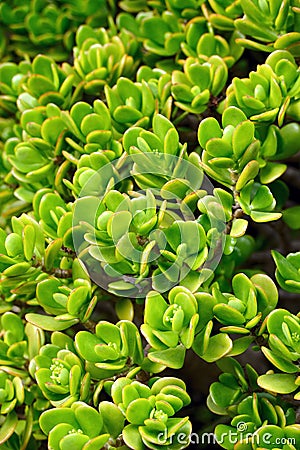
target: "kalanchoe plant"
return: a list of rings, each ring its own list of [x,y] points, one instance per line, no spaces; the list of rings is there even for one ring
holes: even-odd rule
[[[78,30],[76,37],[76,41],[77,45],[74,49],[74,64],[75,72],[80,81],[77,83],[77,90],[83,90],[90,94],[96,94],[102,91],[103,86],[107,84],[111,85],[115,83],[120,76],[130,77],[135,72],[135,68],[138,63],[138,56],[139,44],[133,40],[131,34],[123,30],[119,35],[110,37],[106,30],[102,28],[95,30],[89,26],[83,25]]]
[[[198,310],[198,304],[194,295],[186,288],[178,286],[172,289],[169,294],[168,304],[161,295],[154,291],[150,292],[146,298],[144,323],[141,327],[141,331],[151,346],[151,351],[147,354],[150,360],[163,364],[169,367],[178,368],[182,367],[184,362],[185,350],[192,346],[195,332],[199,319]]]
[[[142,364],[144,358],[141,340],[138,330],[134,324],[129,321],[120,321],[115,325],[101,320],[97,325],[95,330],[95,334],[85,331],[78,332],[75,337],[75,345],[79,354],[86,362],[85,369],[90,373],[93,378],[100,379],[108,378],[114,374],[128,371],[133,366],[138,366]]]
[[[226,84],[227,78],[227,67],[224,61],[218,56],[214,54],[207,58],[200,57],[196,58],[190,57],[185,60],[183,73],[180,71],[174,70],[172,74],[172,87],[171,91],[175,101],[175,105],[184,110],[195,114],[199,114],[205,111],[211,98],[218,96]]]
[[[131,125],[141,126],[147,129],[151,123],[151,119],[155,111],[156,105],[154,94],[147,82],[143,81],[134,83],[127,78],[121,77],[113,88],[111,88],[106,84],[105,92],[107,103],[112,117],[115,130],[120,133],[124,133]]]
[[[232,418],[230,425],[218,424],[215,431],[217,441],[221,447],[230,450],[237,448],[260,448],[261,442],[269,446],[265,448],[273,448],[273,441],[278,435],[281,439],[276,442],[283,444],[280,448],[287,448],[292,450],[296,448],[292,443],[298,443],[300,428],[295,422],[296,418],[293,410],[285,403],[280,403],[276,396],[265,392],[259,392],[259,386],[263,385],[263,380],[271,375],[259,375],[251,365],[247,364],[245,372],[240,364],[232,358],[225,358],[217,363],[222,371],[218,381],[211,385],[208,400],[208,406],[217,414],[224,415],[229,414]],[[284,442],[291,442],[289,447],[284,447]],[[274,388],[276,383],[274,378]]]
[[[271,123],[277,120],[280,127],[283,123],[285,115],[286,115],[299,121],[298,105],[299,87],[299,70],[292,55],[288,52],[283,50],[276,50],[268,56],[264,64],[258,66],[256,71],[250,72],[249,77],[244,79],[234,78],[232,83],[227,90],[226,106],[238,106],[254,122]]]
[[[40,419],[41,428],[45,434],[49,436],[49,446],[55,450],[59,450],[65,448],[76,447],[81,450],[85,449],[102,448],[108,441],[111,435],[105,431],[105,422],[102,414],[84,402],[74,402],[71,408],[51,409],[43,413]],[[113,415],[110,419],[114,420]]]
[[[53,406],[69,406],[74,402],[80,400],[87,401],[90,393],[90,373],[85,373],[83,361],[75,354],[70,350],[65,349],[53,344],[47,344],[41,348],[39,353],[31,363],[30,372],[35,378],[44,396],[50,401]],[[70,346],[66,337],[65,339]]]

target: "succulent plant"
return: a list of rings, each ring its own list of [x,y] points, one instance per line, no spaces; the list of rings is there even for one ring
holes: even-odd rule
[[[123,77],[120,77],[113,89],[106,85],[105,92],[107,102],[113,121],[113,125],[117,132],[123,133],[131,126],[141,126],[147,129],[149,126],[155,110],[155,98],[153,93],[147,82],[143,81],[140,83],[135,83],[128,79]]]
[[[146,298],[145,309],[144,323],[141,327],[141,331],[150,345],[151,349],[148,354],[149,360],[174,368],[178,368],[182,367],[184,362],[185,350],[192,346],[195,332],[199,318],[197,301],[194,295],[186,288],[178,286],[173,288],[169,293],[168,304],[160,294],[154,291],[149,292]]]
[[[74,47],[74,68],[77,75],[80,80],[77,87],[78,90],[82,89],[89,94],[97,94],[102,91],[104,84],[112,85],[122,76],[129,77],[133,74],[138,63],[134,58],[138,56],[139,44],[132,40],[132,35],[124,30],[118,35],[110,37],[104,28],[96,30],[87,25],[82,25],[78,30],[76,36],[76,47]]]
[[[18,1],[12,1],[8,3],[2,3],[0,10],[0,21],[8,40],[8,50],[15,53],[20,56],[26,55],[34,56],[48,47],[48,53],[58,61],[65,60],[68,56],[73,46],[75,31],[78,25],[87,21],[96,26],[101,26],[107,23],[106,17],[108,10],[105,1],[100,0],[96,3],[90,0],[86,2],[68,1],[62,1],[58,0],[50,3],[46,0],[38,2],[34,2],[24,5],[20,5]]]
[[[75,353],[68,349],[52,343],[41,347],[39,353],[32,361],[30,367],[31,374],[35,379],[45,398],[49,400],[52,405],[56,407],[68,407],[77,401],[87,401],[90,393],[90,374],[85,372],[83,362]],[[60,335],[62,342],[67,344],[66,346],[70,347],[70,339]],[[55,341],[55,334],[53,339]]]
[[[21,405],[24,401],[24,390],[21,378],[17,376],[14,377],[6,372],[1,370],[0,373],[0,392],[1,398],[0,402],[1,406],[1,415],[6,415],[12,413],[16,405]],[[10,415],[12,417],[16,417],[15,413]]]
[[[275,273],[277,281],[282,288],[289,292],[294,292],[299,293],[300,283],[299,272],[299,252],[288,254],[286,258],[278,252],[273,249],[272,254],[277,268]]]
[[[242,15],[243,10],[239,0],[235,1],[225,0],[226,1],[216,0],[208,0],[208,3],[211,9],[209,12],[209,19],[212,25],[216,28],[222,30],[232,30],[235,28],[235,24],[234,20]]]
[[[266,448],[274,448],[273,446],[277,444],[282,449],[287,448],[291,450],[297,449],[293,444],[284,444],[287,442],[294,442],[297,446],[297,441],[299,438],[299,425],[294,423],[290,416],[290,412],[277,405],[274,397],[272,398],[254,393],[241,401],[237,407],[237,412],[235,416],[231,421],[231,425],[218,424],[215,431],[217,441],[222,447],[228,450],[233,450],[234,447],[241,446],[248,448],[261,448],[261,444]]]
[[[108,442],[110,435],[106,431],[104,418],[100,412],[83,402],[74,402],[70,408],[56,408],[46,411],[41,415],[40,422],[41,428],[46,435],[49,436],[48,440],[49,444],[54,450],[58,450],[76,445],[79,450],[84,449],[102,448]]]
[[[212,293],[217,302],[213,309],[214,317],[225,326],[220,329],[223,331],[245,334],[250,333],[251,328],[257,325],[260,320],[265,318],[268,313],[277,307],[278,295],[277,289],[274,283],[268,276],[261,274],[254,275],[249,279],[244,273],[239,273],[232,278],[232,282],[233,294],[225,293],[221,292],[217,285],[212,288]]]
[[[270,313],[267,318],[266,321],[268,333],[268,342],[270,349],[266,347],[262,347],[262,350],[265,355],[272,363],[274,365],[281,370],[287,373],[296,373],[299,369],[297,362],[299,358],[299,341],[300,331],[299,318],[288,311],[284,309],[278,308]]]
[[[111,393],[114,403],[117,404],[124,414],[128,423],[123,430],[123,438],[127,446],[135,450],[142,450],[146,447],[152,449],[171,447],[179,450],[187,447],[191,430],[191,425],[187,417],[181,418],[172,417],[183,407],[190,403],[190,399],[183,381],[173,377],[165,377],[160,379],[150,379],[147,385],[125,378],[120,378],[111,385]],[[178,439],[180,433],[185,437],[182,440]]]
[[[229,68],[239,59],[243,52],[243,48],[239,45],[237,45],[235,41],[238,37],[243,37],[240,33],[236,31],[232,33],[231,37],[228,41],[219,35],[214,35],[211,31],[209,34],[206,19],[202,16],[193,18],[186,26],[185,31],[186,41],[181,44],[183,52],[188,56],[202,58],[209,57],[215,55],[217,55],[221,57]]]
[[[273,448],[275,442],[283,448],[294,450],[300,431],[293,411],[285,404],[279,403],[274,393],[258,392],[260,386],[264,385],[265,389],[269,390],[271,379],[268,387],[262,382],[265,378],[273,375],[259,375],[251,365],[247,364],[245,372],[236,359],[227,357],[217,363],[222,371],[218,381],[213,383],[210,388],[210,393],[207,401],[208,405],[216,414],[225,415],[229,414],[232,418],[230,425],[220,424],[215,428],[216,438],[219,445],[225,449],[244,448],[259,448],[263,444],[265,448]],[[283,445],[290,443],[289,448]],[[279,435],[280,439],[275,440]],[[274,387],[276,382],[274,378]]]
[[[9,365],[22,368],[25,362],[28,351],[27,337],[25,333],[24,325],[21,318],[15,314],[11,312],[7,311],[1,317],[1,332],[2,338],[0,341],[1,351],[1,355],[2,365],[5,361]]]
[[[86,371],[90,373],[93,378],[100,379],[107,378],[116,373],[120,373],[125,372],[130,369],[132,365],[141,365],[143,361],[143,354],[141,340],[138,330],[134,324],[129,321],[120,321],[115,325],[101,320],[97,325],[95,330],[95,334],[85,331],[79,331],[75,337],[75,345],[79,354],[86,362]]]
[[[250,72],[249,77],[244,79],[234,78],[231,85],[227,88],[226,106],[237,106],[254,122],[270,123],[278,121],[279,126],[282,126],[285,115],[297,120],[299,119],[298,110],[299,73],[297,65],[292,55],[288,52],[284,50],[276,50],[269,55],[264,64],[258,66],[256,71]]]
[[[145,49],[149,52],[162,57],[169,57],[179,52],[181,43],[184,39],[183,24],[178,21],[175,14],[169,11],[164,11],[160,16],[156,16],[153,14],[149,14],[144,16],[140,16],[140,21],[138,18],[137,23],[141,30],[141,35],[143,38],[143,44]]]
[[[285,49],[295,56],[299,56],[299,47],[298,43],[300,35],[299,32],[299,12],[294,2],[287,1],[283,3],[279,1],[268,0],[262,4],[258,1],[252,2],[245,0],[239,2],[244,14],[242,18],[237,18],[234,22],[235,27],[241,32],[249,38],[244,38],[238,39],[238,43],[248,48],[265,52],[270,52],[275,49]],[[262,29],[261,25],[263,22],[265,26]]]
[[[195,114],[199,114],[206,110],[209,101],[212,96],[217,96],[221,92],[225,85],[227,80],[227,67],[223,59],[216,55],[213,55],[207,58],[202,57],[198,58],[188,57],[184,63],[184,72],[174,70],[172,74],[172,94],[175,100],[175,105],[184,110]]]

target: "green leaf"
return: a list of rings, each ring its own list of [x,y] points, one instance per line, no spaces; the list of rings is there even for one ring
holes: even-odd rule
[[[243,236],[246,232],[248,224],[248,221],[244,219],[234,219],[232,222],[232,226],[230,232],[230,236],[236,238]]]
[[[201,357],[203,359],[207,362],[213,362],[223,357],[228,353],[229,353],[232,348],[233,345],[231,340],[227,334],[218,334],[211,337],[210,337],[207,350],[205,352]]]
[[[173,369],[178,369],[182,368],[184,363],[186,349],[182,345],[178,345],[177,347],[159,351],[150,351],[148,354],[148,358],[152,361],[164,365]]]
[[[221,138],[223,134],[220,126],[218,122],[215,118],[211,117],[208,117],[201,121],[198,131],[198,139],[200,144],[203,149],[205,148],[208,141],[213,138]]]
[[[173,129],[174,127],[173,125],[167,118],[160,114],[155,114],[153,120],[153,132],[158,136],[162,143],[163,142],[164,142],[165,137],[170,129]]]
[[[253,122],[247,121],[238,124],[233,133],[232,140],[232,146],[235,157],[239,159],[254,139],[254,126]]]
[[[252,160],[245,166],[240,175],[236,184],[236,190],[240,191],[249,181],[254,179],[258,173],[259,171],[259,165],[257,161],[253,160]]]
[[[126,419],[131,423],[135,425],[143,425],[145,420],[149,418],[150,416],[151,411],[153,408],[151,404],[148,399],[142,398],[138,398],[140,399],[133,400],[129,405],[126,411]]]
[[[134,316],[134,308],[131,300],[129,299],[119,299],[116,304],[115,308],[117,315],[120,320],[127,320],[132,321]]]
[[[282,175],[286,170],[287,166],[286,164],[282,164],[270,162],[266,162],[268,163],[260,170],[260,180],[262,184],[266,184],[270,183],[274,181]]]

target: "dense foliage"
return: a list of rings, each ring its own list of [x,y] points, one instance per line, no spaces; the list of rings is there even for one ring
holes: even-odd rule
[[[0,447],[4,450],[38,450],[181,449],[192,446],[194,431],[204,446],[209,433],[215,433],[215,443],[228,450],[276,449],[295,450],[300,448],[299,402],[300,314],[297,304],[300,291],[299,206],[300,96],[300,0],[120,0],[0,0],[0,212]],[[207,384],[207,408],[199,392],[205,392]]]

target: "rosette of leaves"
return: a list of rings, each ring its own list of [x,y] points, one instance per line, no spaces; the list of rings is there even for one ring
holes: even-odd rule
[[[124,427],[122,434],[123,440],[128,447],[137,450],[144,450],[145,448],[156,449],[170,448],[179,450],[187,447],[189,443],[189,437],[191,433],[191,424],[188,417],[180,418],[173,417],[180,409],[186,406],[190,403],[190,398],[186,391],[185,383],[179,379],[171,377],[165,377],[157,379],[155,378],[150,379],[147,385],[128,378],[120,378],[111,385],[111,395],[114,402],[120,408],[129,424]],[[183,433],[184,439],[178,439],[179,433]]]
[[[84,246],[80,245],[80,256],[92,273],[99,273],[99,261],[107,277],[100,277],[107,285],[109,290],[118,294],[134,292],[141,293],[153,286],[156,290],[164,291],[186,275],[191,270],[197,270],[205,261],[208,255],[208,249],[206,235],[202,225],[193,220],[181,220],[179,212],[168,210],[167,200],[161,201],[157,199],[149,188],[145,194],[140,194],[132,198],[125,194],[112,190],[105,195],[100,207],[99,201],[92,203],[91,198],[80,198],[79,209],[89,204],[94,209],[96,216],[90,218],[90,222],[85,221],[81,226],[85,242]]]
[[[283,215],[279,212],[274,212],[276,205],[276,200],[274,197],[270,188],[264,185],[262,185],[251,180],[247,183],[245,187],[241,190],[240,195],[238,200],[244,212],[250,216],[254,221],[259,223],[277,220]]]
[[[23,88],[24,92],[20,93],[17,102],[17,106],[21,112],[31,109],[39,105],[46,106],[50,103],[53,103],[61,108],[68,108],[76,99],[79,94],[74,87],[74,74],[70,73],[66,70],[64,70],[64,66],[60,67],[51,57],[41,54],[33,59],[30,73]]]
[[[113,125],[117,133],[123,134],[126,130],[132,126],[140,126],[146,129],[150,127],[151,121],[156,108],[156,104],[155,97],[148,83],[144,81],[140,82],[134,82],[127,78],[122,77],[117,80],[116,85],[111,88],[107,85],[105,87],[105,94]]]
[[[300,125],[296,122],[290,122],[280,128],[274,125],[268,126],[266,135],[262,130],[256,129],[257,134],[261,142],[260,155],[259,161],[261,166],[260,179],[262,183],[267,184],[278,178],[277,174],[283,171],[284,164],[279,165],[277,161],[291,157],[298,152],[299,147]],[[263,159],[267,163],[263,165]]]
[[[179,143],[179,136],[174,124],[161,114],[155,114],[152,121],[152,132],[139,127],[133,127],[126,131],[123,138],[123,145],[125,150],[131,157],[133,164],[131,173],[135,181],[141,189],[145,189],[150,188],[163,190],[162,195],[163,198],[179,198],[182,200],[191,194],[194,200],[199,197],[192,194],[200,189],[203,179],[203,175],[200,165],[199,157],[194,151],[187,157],[187,145]]]
[[[111,149],[95,151],[90,154],[84,154],[75,162],[72,155],[65,153],[66,158],[77,166],[72,182],[65,178],[63,179],[63,183],[73,192],[74,196],[81,196],[97,192],[103,195],[106,191],[107,188],[108,174],[110,174],[112,179],[116,182],[120,182],[122,191],[129,187],[133,184],[129,181],[127,183],[120,180],[120,175],[116,169],[113,161],[122,154],[123,148],[119,141],[114,140],[108,145]],[[103,174],[105,170],[105,177],[101,178],[100,173]],[[90,146],[95,144],[86,144]]]
[[[143,46],[150,53],[162,57],[170,57],[179,52],[181,43],[184,41],[184,25],[176,16],[172,11],[165,10],[160,14],[156,14],[152,12],[138,14],[136,18],[136,23],[135,27],[140,31],[136,34],[142,38]]]
[[[172,85],[171,89],[172,95],[175,101],[175,105],[185,111],[190,112],[195,114],[199,114],[206,110],[211,96],[218,96],[226,84],[228,73],[226,64],[220,56],[216,55],[206,57],[201,57],[197,58],[189,57],[184,61],[183,72],[176,70],[172,71]]]
[[[300,56],[300,51],[299,42],[300,36],[299,15],[299,11],[294,2],[288,0],[283,3],[278,0],[268,0],[263,3],[258,1],[240,0],[240,6],[244,12],[244,16],[235,20],[234,25],[240,31],[249,38],[241,38],[236,41],[241,45],[252,50],[266,52],[270,52],[277,49],[285,49],[295,56]],[[263,22],[264,27],[260,26]]]
[[[48,445],[55,450],[61,450],[73,448],[80,450],[90,450],[103,448],[110,438],[110,434],[106,431],[106,425],[111,420],[119,419],[119,414],[110,408],[109,411],[111,415],[104,417],[102,413],[97,411],[96,409],[83,402],[74,402],[70,408],[55,408],[45,411],[40,418],[40,425],[42,430],[48,437]]]
[[[156,211],[156,201],[154,196],[150,190],[146,191],[146,195],[141,195],[136,198],[131,199],[128,195],[119,193],[118,191],[110,190],[103,199],[102,209],[98,213],[96,228],[85,233],[84,237],[89,254],[96,262],[96,269],[100,261],[106,273],[112,277],[116,277],[116,281],[108,286],[113,289],[135,289],[134,283],[125,282],[125,278],[131,281],[128,276],[124,277],[124,281],[118,281],[120,274],[136,276],[142,278],[148,276],[151,262],[155,256],[152,251],[156,241],[151,238],[151,233],[154,229],[159,228],[164,216],[164,205],[161,206],[160,210]]]
[[[262,444],[266,448],[272,449],[275,448],[290,450],[296,450],[296,446],[288,443],[293,441],[296,445],[299,439],[300,425],[295,423],[295,415],[293,410],[285,405],[280,405],[276,398],[265,393],[254,393],[241,400],[238,404],[233,418],[230,425],[220,424],[216,426],[215,431],[216,440],[220,446],[228,450],[233,450],[237,448],[249,449],[260,449]]]
[[[198,140],[203,150],[201,156],[202,162],[207,173],[217,181],[228,187],[234,186],[236,190],[240,190],[249,180],[255,178],[259,171],[259,164],[256,160],[259,152],[260,146],[259,140],[255,138],[255,128],[253,123],[249,121],[243,111],[235,107],[231,106],[225,110],[222,116],[222,129],[219,123],[214,117],[208,117],[201,121],[198,130]],[[256,170],[248,170],[253,166]],[[241,182],[237,181],[241,176]],[[242,176],[243,170],[245,174]]]
[[[51,340],[55,342],[59,341],[57,346],[53,343],[42,346],[38,354],[30,363],[30,375],[35,378],[45,398],[49,400],[52,405],[56,407],[69,407],[73,403],[77,401],[88,401],[90,394],[90,374],[85,372],[83,361],[76,355],[73,346],[73,341],[67,336],[60,333]]]
[[[299,272],[300,264],[300,252],[292,253],[289,254],[285,257],[278,252],[272,249],[272,255],[276,265],[276,272],[275,270],[276,279],[279,284],[281,288],[288,292],[300,293],[300,276]]]
[[[189,19],[199,15],[199,6],[204,3],[205,0],[199,0],[201,1],[193,0],[187,0],[183,1],[177,0],[169,0],[168,5],[168,9],[175,13],[178,17],[180,17],[184,19]]]
[[[18,2],[12,2],[1,5],[0,13],[1,21],[8,29],[12,31],[12,35],[10,39],[18,49],[17,53],[21,54],[26,53],[32,55],[36,55],[36,46],[41,48],[45,45],[54,46],[50,49],[55,53],[55,58],[63,58],[67,55],[63,50],[61,43],[63,33],[67,31],[70,25],[70,21],[65,12],[60,16],[60,11],[55,4],[49,4],[46,0],[32,5],[19,5]],[[23,35],[28,33],[27,39],[22,39]],[[68,50],[71,48],[72,43],[71,41]],[[40,20],[37,24],[37,18]],[[59,48],[55,49],[56,45]]]
[[[60,245],[63,245],[71,250],[74,249],[72,237],[72,203],[66,203],[57,192],[48,188],[38,190],[34,196],[32,203],[35,220],[38,222],[45,237],[50,238],[54,241],[56,241],[56,244],[52,244],[54,255],[51,259],[51,265],[55,259],[60,248],[57,238],[61,239]],[[66,261],[60,261],[65,265]]]
[[[278,294],[276,286],[272,280],[267,275],[261,274],[257,274],[249,278],[244,273],[238,273],[232,279],[232,286],[233,294],[222,292],[217,284],[212,287],[212,294],[216,300],[216,304],[213,309],[214,316],[220,323],[224,325],[220,330],[227,333],[245,334],[249,334],[251,329],[257,325],[262,320],[266,317],[269,312],[275,309],[278,299]]]
[[[0,321],[1,338],[0,343],[0,358],[1,364],[8,365],[12,365],[16,367],[22,368],[28,354],[28,345],[23,322],[21,318],[15,314],[11,312],[6,312],[1,316]]]
[[[144,323],[141,327],[141,331],[150,345],[151,349],[148,354],[149,360],[177,369],[183,366],[185,355],[185,350],[191,347],[193,343],[195,331],[199,320],[198,307],[198,303],[194,295],[186,288],[181,286],[177,286],[170,290],[168,297],[168,302],[164,299],[162,295],[154,291],[149,292],[146,298],[145,304]]]
[[[132,34],[124,30],[118,35],[110,36],[104,28],[94,29],[87,25],[82,25],[78,30],[76,37],[76,42],[77,46],[73,48],[74,56],[74,68],[76,73],[80,80],[77,89],[83,88],[86,93],[95,95],[102,91],[105,84],[113,85],[121,76],[130,78],[135,71],[138,64],[138,59],[139,43],[132,39]]]
[[[270,123],[278,121],[279,126],[282,126],[285,116],[297,120],[299,119],[298,104],[298,99],[300,87],[300,77],[299,70],[292,55],[288,52],[283,50],[276,50],[268,56],[264,64],[258,66],[256,71],[251,71],[248,78],[241,78],[235,77],[232,83],[227,89],[225,102],[226,106],[238,106],[252,121],[262,123]]]
[[[276,206],[276,201],[269,187],[254,181],[259,174],[261,183],[270,183],[282,175],[286,169],[286,164],[268,162],[268,149],[272,142],[265,142],[262,152],[260,142],[255,136],[255,126],[246,116],[241,109],[230,107],[224,110],[222,117],[223,130],[216,119],[211,117],[204,119],[200,124],[198,131],[198,139],[201,146],[204,150],[201,156],[203,170],[217,181],[235,191],[236,200],[240,205],[244,212],[257,222],[275,220],[281,217],[281,213],[273,212]],[[261,152],[266,160],[260,158]]]
[[[199,16],[193,18],[186,26],[185,33],[186,37],[185,38],[186,41],[181,44],[182,49],[186,56],[203,59],[203,58],[217,55],[221,57],[229,68],[240,58],[243,52],[243,48],[234,41],[238,38],[242,36],[238,31],[234,31],[229,39],[227,40],[223,37],[219,35],[215,35],[211,32],[208,31],[207,21],[205,17]]]
[[[258,389],[257,379],[258,375],[254,368],[250,364],[246,364],[245,370],[237,360],[232,357],[225,357],[215,363],[222,371],[222,372],[218,380],[210,385],[209,394],[207,401],[207,407],[216,414],[234,416],[237,412],[237,407],[240,402],[249,395],[249,391],[254,391]]]
[[[85,331],[79,331],[75,337],[75,346],[78,353],[86,362],[85,367],[86,371],[90,373],[92,378],[100,380],[127,371],[134,366],[140,366],[144,358],[140,334],[136,326],[131,322],[126,320],[122,320],[115,325],[105,321],[101,321],[96,325],[95,334]]]
[[[37,222],[29,216],[25,214],[18,218],[12,217],[12,233],[6,234],[4,230],[0,229],[1,241],[1,254],[0,258],[1,264],[1,292],[6,298],[7,303],[13,301],[16,294],[30,297],[34,296],[37,278],[42,274],[41,267],[36,266],[36,259],[41,261],[44,256],[45,248],[45,243],[43,234]]]
[[[102,185],[102,192],[103,194],[108,186],[98,178],[97,174],[105,165],[108,172],[110,171],[114,177],[113,171],[110,167],[112,161],[120,157],[123,151],[121,143],[113,138],[111,118],[109,111],[105,104],[99,100],[95,100],[92,106],[85,102],[78,102],[72,107],[70,111],[61,111],[61,117],[71,135],[67,136],[65,140],[69,147],[68,151],[64,150],[63,155],[68,163],[68,170],[64,170],[59,178],[65,185],[71,189],[77,197],[89,179],[97,180],[97,183]],[[70,165],[76,165],[76,170],[72,182],[67,178],[62,178],[67,176]]]
[[[296,374],[290,376],[291,381],[296,379],[296,375],[299,370],[299,364],[298,364],[300,349],[300,322],[299,317],[284,309],[276,309],[267,316],[266,322],[268,334],[268,342],[269,348],[265,347],[261,347],[265,356],[280,370],[289,374]],[[292,392],[298,388],[294,383]]]

